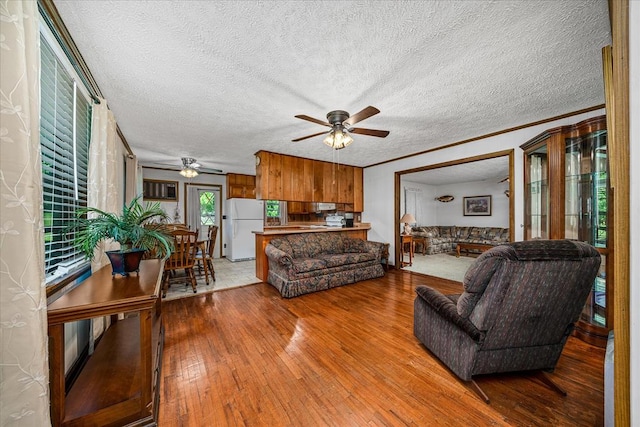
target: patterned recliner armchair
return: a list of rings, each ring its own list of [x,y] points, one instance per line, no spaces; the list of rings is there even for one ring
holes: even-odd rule
[[[600,265],[600,255],[593,247],[585,243],[571,240],[535,240],[499,245],[480,255],[466,273],[463,284],[464,292],[460,295],[445,295],[427,286],[417,286],[414,304],[414,335],[461,379],[472,383],[478,393],[488,402],[488,398],[471,378],[475,375],[528,370],[553,370],[565,344],[583,308]],[[543,381],[551,385],[550,379],[541,373]],[[554,385],[557,391],[563,392]]]

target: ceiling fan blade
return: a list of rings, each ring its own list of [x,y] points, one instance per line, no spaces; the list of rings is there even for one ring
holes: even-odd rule
[[[325,126],[329,127],[333,127],[332,126],[330,123],[317,119],[311,117],[306,115],[296,115],[295,118],[297,118],[308,121]]]
[[[357,128],[349,128],[348,132],[356,134],[360,134],[372,136],[379,137],[383,138],[389,135],[390,131],[380,130],[371,129]]]
[[[199,172],[206,173],[223,173],[223,171],[224,170],[211,168],[202,167],[197,169]]]
[[[357,113],[351,116],[343,122],[343,125],[348,127],[354,125],[354,124],[370,117],[381,112],[376,108],[372,106],[369,106]]]
[[[291,142],[296,142],[307,139],[313,137],[321,135],[328,133],[329,132],[324,131],[322,132],[316,133],[314,134],[299,138],[291,140],[293,141]]]

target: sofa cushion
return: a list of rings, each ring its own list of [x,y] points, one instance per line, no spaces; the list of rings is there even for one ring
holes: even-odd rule
[[[430,244],[434,246],[440,245],[446,243],[451,243],[452,241],[453,240],[449,237],[443,238],[445,237],[441,237],[439,238],[434,238],[430,239]]]
[[[499,227],[491,227],[486,229],[484,236],[486,240],[494,240],[498,241],[502,238],[503,229]]]
[[[293,258],[292,262],[294,270],[298,273],[302,273],[325,269],[327,266],[326,260],[319,258],[313,258],[303,257],[301,258]]]
[[[363,252],[358,253],[354,253],[334,254],[325,254],[319,255],[319,258],[326,262],[326,267],[333,267],[342,265],[355,264],[376,260],[376,255],[370,252],[362,253]]]
[[[343,239],[343,235],[340,233],[315,233],[319,235],[315,237],[319,244],[319,252],[314,253],[314,256],[317,256],[321,254],[339,254],[343,253],[347,251],[345,240],[349,239]]]
[[[457,226],[456,229],[456,237],[459,239],[467,239],[469,235],[469,233],[472,227],[467,227],[469,226],[463,227]]]
[[[342,236],[337,233],[317,233],[311,238],[307,233],[289,235],[283,238],[288,241],[292,249],[292,254],[293,258],[312,258],[323,253],[340,253],[344,252],[344,245]]]
[[[439,228],[436,226],[431,226],[427,227],[424,227],[425,235],[425,237],[439,237],[440,235]]]
[[[451,229],[455,229],[455,227],[449,226],[439,226],[439,229],[440,237],[446,238],[450,238],[453,237],[453,231],[455,231]]]
[[[475,240],[484,240],[485,236],[485,233],[487,229],[486,227],[471,227],[471,229],[468,236],[468,239]]]

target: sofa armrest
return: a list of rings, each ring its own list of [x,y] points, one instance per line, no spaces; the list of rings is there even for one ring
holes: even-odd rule
[[[265,254],[269,260],[281,265],[288,267],[292,266],[292,257],[287,253],[281,250],[270,244],[265,247]]]
[[[434,289],[426,286],[418,286],[416,289],[417,296],[426,303],[430,308],[444,319],[454,324],[471,337],[475,342],[481,342],[484,338],[485,334],[476,328],[471,321],[459,315],[457,309],[457,305],[453,300]]]

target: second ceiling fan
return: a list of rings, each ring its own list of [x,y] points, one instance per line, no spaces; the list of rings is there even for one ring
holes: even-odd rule
[[[390,133],[389,131],[351,127],[356,123],[368,118],[380,112],[376,107],[368,106],[359,112],[351,116],[346,111],[340,110],[331,111],[327,115],[327,122],[304,115],[297,115],[294,117],[332,128],[323,142],[327,145],[335,149],[341,149],[347,146],[353,142],[353,138],[348,133],[360,134],[384,138]],[[328,133],[325,131],[291,140],[295,142]]]

